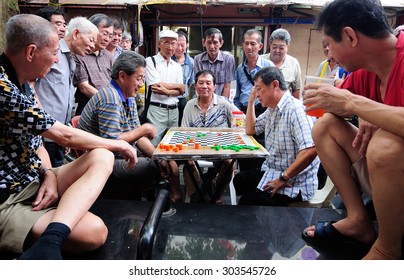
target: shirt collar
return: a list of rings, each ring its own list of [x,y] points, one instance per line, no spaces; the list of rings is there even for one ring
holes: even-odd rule
[[[283,111],[284,108],[286,108],[286,106],[291,100],[291,98],[293,98],[289,90],[286,90],[282,97],[280,101],[278,102],[277,107],[280,110],[278,111]]]
[[[131,102],[130,98],[125,99],[124,95],[122,91],[118,85],[115,81],[116,80],[111,80],[111,84],[115,89],[118,93],[118,94],[121,99],[123,104],[128,104],[126,105],[131,106]]]
[[[184,52],[185,58],[184,63],[182,64],[187,65],[191,64],[190,63],[190,60],[188,55],[185,53]],[[177,59],[174,54],[171,58],[173,60],[176,62],[177,62]]]
[[[162,56],[160,52],[158,52],[156,56],[156,60],[159,62],[164,62],[168,63],[167,62],[163,56]],[[169,63],[172,63],[173,61],[173,60],[171,57]]]
[[[219,50],[218,54],[216,58],[213,62],[218,61],[224,61],[224,58],[223,51]],[[209,55],[207,51],[205,51],[202,55],[201,60],[203,61],[207,61],[211,62],[210,61]]]
[[[59,41],[59,45],[61,53],[70,53],[70,50],[66,43],[64,39],[60,39]]]
[[[3,69],[4,73],[13,84],[17,86],[20,91],[23,92],[21,85],[19,83],[18,77],[16,72],[13,66],[10,61],[4,53],[3,52],[0,56],[0,65]]]

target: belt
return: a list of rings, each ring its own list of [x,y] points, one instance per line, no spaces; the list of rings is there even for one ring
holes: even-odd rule
[[[170,109],[174,109],[178,108],[178,102],[177,104],[169,105],[161,103],[155,102],[150,102],[150,105],[156,106],[161,108]]]

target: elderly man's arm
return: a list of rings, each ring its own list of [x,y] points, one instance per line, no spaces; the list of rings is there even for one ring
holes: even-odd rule
[[[82,93],[89,98],[90,98],[99,91],[94,87],[90,85],[88,81],[85,81],[78,84],[77,87],[81,93]]]
[[[230,82],[226,82],[228,83],[225,83],[222,91],[222,96],[228,98],[230,98]]]
[[[246,113],[246,117],[245,126],[246,126],[245,130],[247,135],[255,135],[256,133],[255,127],[256,119],[255,112],[255,108],[256,90],[254,85],[252,88],[248,102],[247,110]]]
[[[306,168],[310,165],[317,155],[316,148],[314,147],[310,147],[299,151],[295,160],[290,166],[283,171],[282,175],[286,178],[292,178],[296,176]],[[282,188],[291,186],[289,182],[285,181],[280,178],[276,178],[276,179],[269,182],[264,186],[263,191],[272,191],[272,196],[279,190]]]
[[[39,189],[34,201],[32,203],[33,211],[41,210],[47,208],[57,201],[58,197],[57,179],[55,175],[51,170],[51,162],[47,151],[43,145],[37,151],[38,156],[41,158],[42,165],[40,170],[41,178],[42,176],[41,186]]]
[[[67,126],[57,121],[50,129],[40,135],[44,137],[52,140],[62,146],[72,148],[83,150],[90,150],[98,148],[103,148],[115,152],[119,152],[128,163],[128,166],[131,167],[137,164],[137,159],[136,150],[127,142],[123,140],[114,140],[102,138],[87,132],[83,130],[78,129]]]
[[[154,125],[147,123],[140,126],[133,130],[126,132],[124,132],[119,135],[119,139],[124,140],[129,143],[132,143],[138,140],[143,137],[145,137],[151,140],[156,136],[156,129]]]
[[[181,83],[166,83],[162,82],[159,84],[163,86],[174,93],[170,94],[173,96],[183,95],[185,92],[185,85]]]
[[[316,149],[315,147],[311,147],[302,150],[298,153],[295,161],[285,170],[284,169],[284,174],[288,176],[290,178],[292,178],[296,176],[311,164],[316,157],[317,155]]]

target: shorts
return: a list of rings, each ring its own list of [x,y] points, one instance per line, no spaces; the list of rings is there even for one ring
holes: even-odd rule
[[[372,190],[371,188],[369,176],[368,169],[365,157],[361,157],[359,160],[354,163],[351,167],[351,175],[358,183],[361,191],[367,195],[371,198],[372,198]]]
[[[0,250],[10,251],[16,253],[22,253],[25,240],[30,231],[39,218],[47,212],[56,208],[52,207],[38,211],[32,211],[32,207],[31,203],[35,198],[38,192],[40,185],[39,179],[36,179],[23,189],[21,192],[10,195],[8,199],[4,203],[0,204]]]

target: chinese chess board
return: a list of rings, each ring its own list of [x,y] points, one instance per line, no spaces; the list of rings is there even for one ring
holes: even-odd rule
[[[164,158],[181,159],[199,157],[203,158],[238,157],[261,157],[270,155],[267,152],[253,137],[246,135],[244,131],[234,131],[230,129],[194,129],[177,128],[169,130],[156,149],[154,154],[156,158]],[[233,156],[236,152],[239,156]]]
[[[209,147],[213,146],[238,145],[247,145],[243,139],[239,134],[230,132],[197,132],[175,131],[168,140],[170,142],[167,144],[181,144],[192,147],[199,143],[203,147],[207,146]],[[252,145],[254,143],[249,143]]]

